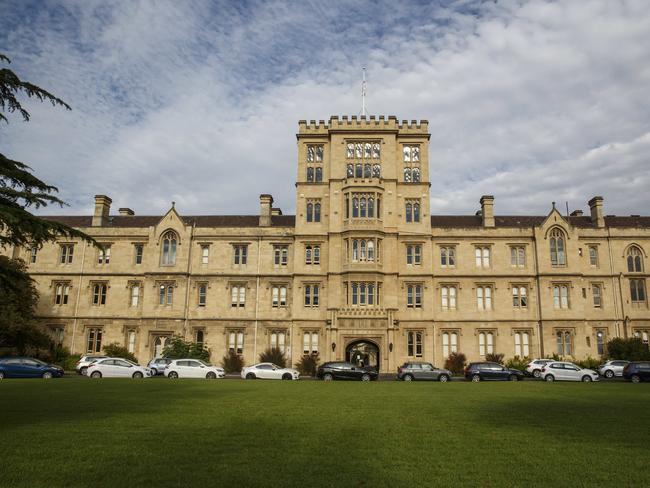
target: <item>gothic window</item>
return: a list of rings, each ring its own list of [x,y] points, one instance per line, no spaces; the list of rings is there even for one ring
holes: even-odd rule
[[[309,331],[305,331],[303,334],[303,355],[315,354],[319,353],[318,352],[318,332],[314,331],[313,332]]]
[[[61,244],[60,247],[60,251],[59,255],[61,264],[70,264],[73,262],[74,244]]]
[[[452,353],[458,353],[458,332],[443,332],[442,336],[443,352],[443,357],[447,358]]]
[[[484,356],[487,354],[494,354],[494,334],[491,332],[480,332],[478,336],[479,340],[479,355]]]
[[[274,285],[272,288],[272,308],[285,307],[287,304],[287,287],[283,285]]]
[[[628,249],[627,256],[627,266],[628,272],[643,272],[643,265],[642,254],[640,250],[637,246],[632,246]]]
[[[456,308],[457,286],[447,286],[449,285],[441,287],[441,306],[443,310],[455,310]]]
[[[111,250],[111,246],[107,244],[105,244],[102,248],[98,249],[98,258],[97,263],[100,265],[104,264],[108,265],[110,262]]]
[[[477,286],[476,290],[477,296],[477,305],[479,310],[492,310],[492,286]]]
[[[408,284],[407,287],[407,308],[422,308],[422,290],[423,286],[420,284]]]
[[[554,284],[553,287],[553,298],[554,308],[559,309],[567,309],[569,306],[569,289],[568,285],[564,284]]]
[[[552,266],[566,266],[565,235],[561,230],[556,228],[551,231],[550,236],[550,254],[551,262]]]
[[[244,335],[243,331],[228,331],[228,351],[231,353],[240,355],[243,354],[244,346]]]
[[[199,283],[198,286],[198,306],[201,307],[205,307],[207,303],[207,290],[208,286],[207,283]]]
[[[570,331],[566,330],[556,330],[557,352],[558,356],[568,356],[572,355],[572,336]]]
[[[525,254],[525,248],[522,246],[510,246],[511,258],[511,266],[514,267],[521,267],[519,268],[525,267],[526,263]]]
[[[162,254],[161,265],[174,265],[176,261],[176,254],[177,248],[178,238],[175,232],[171,231],[168,231],[162,235]]]
[[[420,203],[416,201],[407,201],[405,205],[406,219],[406,223],[416,222],[420,222]]]
[[[407,334],[407,355],[411,357],[416,357],[420,358],[423,354],[423,346],[422,348],[423,340],[423,331],[409,331]]]
[[[645,305],[646,301],[645,283],[645,279],[630,279],[630,287],[631,301],[634,306]]]
[[[243,285],[231,285],[231,307],[239,308],[240,307],[245,307],[246,297],[246,286],[242,284]]]
[[[525,331],[520,332],[515,332],[514,338],[515,348],[515,356],[518,356],[520,358],[524,358],[529,356],[529,333]]]
[[[171,283],[161,283],[159,286],[159,305],[168,306],[172,306],[173,302],[174,285]]]
[[[95,283],[92,288],[93,292],[92,299],[92,304],[96,306],[102,305],[106,305],[107,289],[107,283]]]
[[[455,247],[451,246],[440,247],[441,263],[441,267],[455,267]]]

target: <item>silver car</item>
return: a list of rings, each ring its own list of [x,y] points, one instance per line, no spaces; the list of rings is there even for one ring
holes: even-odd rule
[[[147,366],[151,371],[152,376],[164,374],[164,371],[173,360],[168,358],[157,357],[152,359]]]
[[[407,362],[398,368],[397,378],[404,381],[425,380],[445,382],[449,381],[453,375],[449,370],[436,368],[431,363],[425,362]]]
[[[623,360],[610,360],[605,363],[599,366],[598,373],[606,378],[610,379],[616,376],[622,377],[624,367],[630,362]]]

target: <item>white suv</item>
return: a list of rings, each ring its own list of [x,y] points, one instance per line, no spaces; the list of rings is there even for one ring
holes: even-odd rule
[[[182,359],[172,360],[165,369],[163,375],[171,379],[182,378],[199,378],[212,379],[223,378],[226,376],[223,368],[213,366],[201,360],[189,358],[191,359]]]
[[[552,382],[557,380],[590,382],[599,380],[599,376],[596,371],[589,369],[584,369],[570,362],[551,362],[544,366],[541,371],[541,377],[546,381]]]
[[[554,361],[553,359],[532,359],[527,365],[525,369],[526,373],[527,373],[536,378],[539,378],[542,369],[545,365]]]
[[[101,359],[108,357],[104,355],[84,355],[76,362],[75,369],[78,374],[85,375],[87,374],[88,367],[94,362]]]

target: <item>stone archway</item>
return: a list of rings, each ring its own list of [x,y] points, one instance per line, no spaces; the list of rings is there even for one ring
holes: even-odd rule
[[[346,360],[357,366],[373,367],[378,371],[380,368],[380,348],[375,342],[367,339],[361,339],[350,342],[346,347]]]

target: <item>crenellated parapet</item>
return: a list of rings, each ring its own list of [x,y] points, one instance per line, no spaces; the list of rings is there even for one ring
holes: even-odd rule
[[[389,131],[407,134],[428,134],[428,120],[405,120],[399,121],[396,116],[373,116],[349,116],[346,115],[342,116],[331,116],[327,122],[323,120],[299,120],[299,131],[298,135],[319,135],[326,134],[330,131],[357,131],[361,130],[384,131]]]

